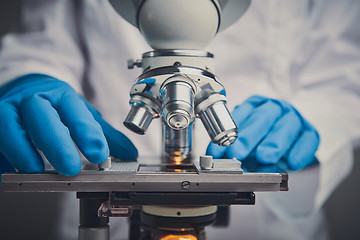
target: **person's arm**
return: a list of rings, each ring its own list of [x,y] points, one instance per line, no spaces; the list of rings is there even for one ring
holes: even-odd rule
[[[288,27],[303,20],[304,24],[292,39],[297,41],[291,42],[287,39],[275,38],[279,45],[285,44],[280,50],[285,51],[284,55],[278,54],[275,50],[272,57],[282,63],[283,70],[286,74],[280,76],[282,81],[278,80],[278,75],[272,75],[274,84],[289,84],[283,88],[289,90],[284,94],[286,101],[260,97],[254,97],[250,98],[234,110],[234,115],[239,127],[239,138],[234,144],[226,149],[211,144],[207,152],[217,157],[235,157],[241,160],[248,160],[253,153],[256,157],[250,159],[263,163],[272,163],[284,160],[294,170],[299,170],[314,164],[314,155],[319,162],[318,175],[312,173],[319,181],[310,181],[308,186],[316,189],[314,202],[309,201],[310,208],[318,209],[332,191],[350,171],[352,163],[352,142],[360,137],[360,112],[356,110],[360,107],[360,29],[358,25],[360,18],[360,3],[352,1],[316,1],[306,15],[296,19],[288,18]],[[288,193],[273,194],[281,202],[288,202],[299,209],[295,202],[312,196],[302,196],[301,187],[296,186],[298,180],[306,182],[311,178],[300,180],[292,176],[303,174],[291,172],[290,193],[299,193],[298,197],[290,200],[285,197],[292,195]],[[304,141],[302,136],[307,132],[309,138]],[[286,209],[284,204],[280,207]]]
[[[0,50],[0,86],[9,81],[26,74],[33,73],[38,73],[48,75],[67,82],[80,93],[81,89],[79,83],[82,78],[84,67],[84,62],[79,43],[79,34],[77,30],[77,10],[74,1],[64,1],[58,0],[40,1],[23,1],[21,8],[21,16],[19,25],[16,31],[6,35],[1,39]]]
[[[110,154],[118,158],[132,160],[136,159],[138,154],[136,148],[126,136],[112,127],[102,119],[100,113],[81,96],[80,82],[83,76],[84,64],[78,33],[76,27],[77,23],[74,1],[50,0],[52,1],[24,1],[20,32],[8,34],[2,40],[0,55],[0,173],[15,170],[28,173],[38,173],[44,171],[44,164],[39,149],[59,173],[71,176],[78,174],[81,168],[81,163],[78,149],[91,163],[100,163],[106,160]]]
[[[296,74],[300,90],[290,100],[315,127],[321,136],[321,141],[316,155],[320,164],[319,175],[319,185],[315,205],[320,207],[322,204],[341,181],[351,171],[353,156],[353,144],[360,138],[360,30],[359,26],[360,18],[360,4],[356,1],[324,1],[312,11],[317,11],[310,23],[310,31],[301,49],[303,57],[301,65]]]
[[[310,226],[318,215],[316,214],[334,190],[352,170],[354,146],[359,143],[360,129],[360,32],[359,24],[360,20],[360,3],[356,1],[337,1],[321,1],[315,2],[312,17],[309,22],[308,30],[305,34],[304,41],[299,53],[301,57],[293,73],[296,78],[298,91],[289,100],[314,127],[319,133],[321,140],[316,155],[319,165],[304,171],[290,173],[289,192],[267,194],[266,203],[268,207],[280,222],[288,222],[298,229],[306,223]],[[310,231],[316,232],[316,228],[321,226],[312,226]]]

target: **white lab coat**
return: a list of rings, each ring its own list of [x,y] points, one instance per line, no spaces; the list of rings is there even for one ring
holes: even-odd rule
[[[231,230],[209,229],[208,239],[326,239],[325,227],[321,206],[334,189],[349,172],[352,165],[352,144],[360,135],[360,33],[360,2],[355,0],[331,1],[319,0],[257,1],[253,2],[247,13],[236,23],[216,36],[207,50],[215,54],[215,72],[222,80],[227,91],[228,106],[230,110],[251,95],[257,94],[288,100],[313,124],[320,134],[321,140],[316,156],[321,164],[296,173],[290,173],[290,192],[257,194],[257,206],[233,207]],[[22,33],[10,33],[2,39],[0,57],[0,85],[24,74],[33,73],[47,74],[67,82],[92,102],[109,122],[130,137],[140,151],[140,157],[161,154],[161,131],[159,121],[154,120],[145,136],[137,136],[126,129],[122,123],[128,111],[129,89],[141,70],[127,70],[126,60],[130,58],[140,58],[142,53],[151,49],[145,42],[138,30],[117,15],[107,1],[99,0],[79,1],[83,11],[79,12],[79,5],[69,0],[24,1]],[[76,208],[78,204],[73,193],[64,196],[63,213],[59,218],[63,223],[59,232],[61,239],[75,239],[77,232],[77,215],[72,208]],[[195,151],[201,153],[205,151],[209,139],[200,122],[195,132]],[[112,239],[124,239],[127,234],[124,220],[111,219]]]

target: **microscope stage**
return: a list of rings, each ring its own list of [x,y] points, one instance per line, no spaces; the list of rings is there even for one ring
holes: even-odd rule
[[[184,165],[152,164],[140,164],[137,162],[131,162],[113,161],[110,168],[102,171],[98,170],[83,170],[77,176],[71,177],[64,176],[53,171],[48,171],[42,174],[4,173],[1,177],[2,184],[0,186],[0,190],[7,192],[148,192],[196,193],[241,192],[278,191],[287,191],[288,174],[284,173],[244,173],[241,168],[235,166],[237,160],[229,159],[214,159],[214,163],[212,169],[202,169],[197,163]]]

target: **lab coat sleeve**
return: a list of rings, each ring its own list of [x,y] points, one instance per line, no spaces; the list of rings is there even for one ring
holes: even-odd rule
[[[314,187],[316,188],[312,205],[309,210],[316,210],[320,208],[332,192],[351,171],[353,159],[353,146],[358,141],[360,134],[360,32],[359,24],[360,20],[360,4],[351,4],[351,1],[333,1],[330,5],[326,0],[314,7],[312,17],[309,22],[308,30],[304,34],[304,40],[299,52],[299,56],[292,69],[295,82],[295,93],[289,100],[300,112],[318,130],[320,137],[320,144],[316,156],[319,162],[317,182],[312,187],[310,181],[304,189]],[[292,180],[290,175],[290,181],[297,179],[297,175]]]
[[[31,73],[39,73],[49,75],[68,83],[80,93],[79,79],[81,79],[83,73],[84,63],[79,44],[76,18],[74,1],[52,0],[38,0],[36,1],[24,1],[21,10],[21,18],[18,31],[9,33],[2,38],[0,49],[0,86],[9,81],[23,75]]]
[[[315,207],[321,206],[330,194],[341,181],[351,170],[353,157],[352,155],[354,143],[359,139],[360,133],[360,32],[359,24],[360,20],[360,4],[355,1],[351,2],[334,1],[330,4],[326,4],[325,2],[312,11],[317,11],[316,18],[311,19],[309,29],[311,37],[305,40],[302,48],[304,57],[302,60],[303,64],[297,75],[298,79],[299,89],[291,101],[314,126],[318,131],[321,138],[319,147],[316,156],[320,163],[319,174],[319,183],[317,195],[315,199]]]

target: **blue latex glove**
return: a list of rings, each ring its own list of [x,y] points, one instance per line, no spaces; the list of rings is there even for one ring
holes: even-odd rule
[[[66,83],[45,75],[37,74],[30,74],[12,81],[0,88],[0,172],[13,171],[16,167],[20,172],[31,173],[39,173],[44,171],[44,163],[37,150],[41,150],[52,165],[59,173],[69,176],[73,176],[79,173],[81,169],[81,161],[76,146],[90,162],[97,164],[106,160],[110,154],[120,159],[129,160],[137,159],[138,154],[137,149],[125,135],[111,127],[108,123],[104,121],[98,111],[79,95]]]
[[[297,110],[285,101],[271,99],[260,96],[252,96],[243,103],[235,108],[232,114],[235,121],[238,125],[238,138],[231,146],[227,147],[219,146],[211,142],[207,149],[207,154],[214,156],[216,158],[236,158],[239,160],[243,160],[252,155],[251,159],[256,159],[259,163],[266,164],[272,164],[276,163],[281,159],[285,161],[291,170],[299,170],[316,162],[315,153],[319,144],[319,135],[312,125],[301,116]]]

